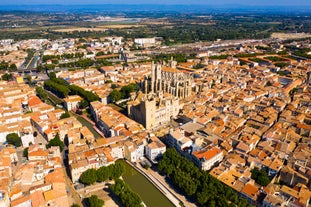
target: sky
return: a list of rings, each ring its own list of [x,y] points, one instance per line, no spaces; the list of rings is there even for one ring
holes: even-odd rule
[[[270,5],[279,6],[311,6],[311,0],[0,0],[0,5],[16,5],[47,4],[60,4],[64,5],[85,4],[164,4],[168,5],[173,4],[188,4],[186,5],[194,4],[217,5],[236,5],[234,4],[249,6],[272,6]]]

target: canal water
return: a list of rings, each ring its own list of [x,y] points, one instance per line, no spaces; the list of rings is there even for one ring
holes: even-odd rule
[[[132,190],[138,194],[139,194],[143,201],[147,206],[148,207],[174,207],[174,205],[152,184],[142,175],[131,166],[129,164],[122,160],[118,160],[117,162],[122,162],[124,165],[126,169],[125,173],[122,176],[125,182],[130,186]]]

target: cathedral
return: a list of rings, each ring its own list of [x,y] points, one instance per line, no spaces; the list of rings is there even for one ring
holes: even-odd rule
[[[151,76],[145,78],[143,85],[143,90],[145,94],[161,92],[165,93],[169,93],[178,98],[185,98],[191,95],[192,89],[192,77],[189,75],[180,71],[180,70],[176,69],[176,61],[170,61],[170,67],[164,66],[160,64],[156,64],[152,63],[151,72]]]
[[[157,127],[162,126],[169,123],[171,119],[176,117],[182,107],[179,100],[186,97],[190,96],[192,91],[192,78],[188,75],[176,69],[174,66],[176,66],[176,62],[172,61],[170,67],[163,66],[158,64],[156,65],[152,63],[151,74],[149,77],[145,77],[143,84],[143,90],[131,98],[131,100],[127,104],[128,114],[131,118],[140,123],[143,124],[146,129],[153,129]]]

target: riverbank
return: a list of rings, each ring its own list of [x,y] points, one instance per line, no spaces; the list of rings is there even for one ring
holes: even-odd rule
[[[134,191],[139,194],[145,204],[149,207],[172,207],[177,206],[179,207],[179,201],[172,196],[169,196],[169,195],[165,188],[162,186],[155,180],[150,179],[141,169],[137,168],[134,164],[126,162],[127,161],[122,160],[118,160],[117,162],[121,162],[125,165],[126,169],[126,171],[122,176],[124,180],[132,189]]]

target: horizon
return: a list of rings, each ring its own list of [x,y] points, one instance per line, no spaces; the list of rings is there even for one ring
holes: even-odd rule
[[[202,13],[211,12],[225,12],[234,13],[239,12],[266,13],[276,12],[277,13],[291,13],[297,15],[301,14],[308,15],[311,13],[311,5],[304,6],[302,5],[265,5],[229,4],[189,4],[183,3],[169,4],[165,4],[146,2],[142,4],[129,2],[125,3],[101,3],[95,4],[94,2],[90,4],[68,4],[68,2],[63,4],[59,3],[49,4],[50,3],[38,4],[10,4],[0,5],[0,11],[5,12],[19,11],[42,12],[110,12],[114,12],[118,11],[123,12],[138,12],[136,11],[150,12],[154,11],[159,12],[198,12]]]
[[[238,5],[239,6],[251,6],[249,7],[256,6],[311,6],[311,1],[307,0],[300,0],[296,1],[288,0],[279,1],[275,0],[268,0],[254,1],[250,2],[249,0],[220,0],[215,2],[198,0],[193,0],[190,4],[189,1],[183,0],[150,0],[145,1],[143,0],[114,0],[113,2],[105,0],[94,0],[90,1],[82,0],[68,0],[65,2],[62,0],[48,0],[44,1],[38,0],[15,0],[13,1],[0,3],[0,6],[17,6],[40,5],[46,5],[57,6],[55,5],[63,6],[86,5],[161,5],[165,6],[174,5],[183,5],[188,6],[195,5],[200,6],[198,5],[205,6],[224,6],[222,7]]]

